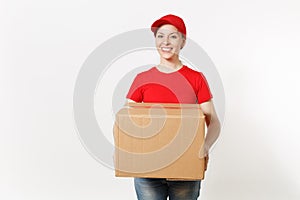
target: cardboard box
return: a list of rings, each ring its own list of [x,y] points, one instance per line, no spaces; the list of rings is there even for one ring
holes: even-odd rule
[[[205,117],[198,104],[169,104],[135,103],[129,103],[117,113],[114,128],[115,152],[114,158],[115,160],[115,175],[118,177],[145,177],[158,178],[181,179],[204,179],[204,175],[206,168],[206,159],[199,159],[199,152],[204,140],[205,132]]]

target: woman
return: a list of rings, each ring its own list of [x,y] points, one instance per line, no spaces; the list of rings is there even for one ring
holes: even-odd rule
[[[208,154],[210,148],[218,138],[220,130],[220,123],[216,114],[212,100],[212,95],[210,92],[209,87],[203,74],[183,65],[179,58],[180,50],[184,47],[186,40],[186,29],[184,21],[180,17],[173,15],[166,15],[157,20],[152,24],[151,29],[154,33],[156,46],[158,52],[160,56],[160,64],[148,70],[137,75],[134,80],[127,95],[128,101],[154,103],[186,103],[193,104],[198,103],[206,117],[207,131],[204,145],[199,153],[200,158],[206,157],[208,160]],[[177,181],[161,178],[135,178],[134,180],[136,193],[139,200],[165,200],[168,196],[170,200],[196,200],[199,195],[201,181]]]

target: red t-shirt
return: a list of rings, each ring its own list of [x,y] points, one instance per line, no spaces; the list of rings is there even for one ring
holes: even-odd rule
[[[191,69],[186,66],[184,66],[177,71],[170,73],[164,73],[159,71],[156,67],[152,67],[152,68],[144,72],[138,74],[135,78],[126,97],[136,102],[155,103],[184,103],[189,104],[202,103],[210,100],[212,96],[206,79],[202,73]]]

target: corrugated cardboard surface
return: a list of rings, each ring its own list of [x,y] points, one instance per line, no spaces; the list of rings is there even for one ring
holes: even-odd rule
[[[142,177],[163,178],[186,179],[203,179],[206,166],[205,159],[199,159],[199,152],[204,139],[205,123],[205,117],[197,104],[161,104],[139,103],[129,103],[116,114],[116,119],[114,127],[115,153],[115,175],[119,177]]]

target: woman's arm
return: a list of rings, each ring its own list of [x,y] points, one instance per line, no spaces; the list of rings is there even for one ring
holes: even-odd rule
[[[219,136],[221,128],[220,122],[216,113],[213,102],[211,100],[207,102],[205,102],[200,104],[200,108],[201,108],[205,116],[206,126],[207,124],[207,131],[204,144],[201,149],[199,155],[200,158],[207,157],[208,157],[209,151],[213,144],[215,143]]]

